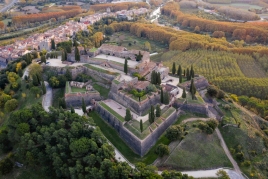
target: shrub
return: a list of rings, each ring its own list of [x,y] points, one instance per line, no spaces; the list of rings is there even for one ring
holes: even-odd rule
[[[251,165],[251,162],[247,160],[243,162],[242,165],[248,167]]]
[[[245,161],[244,160],[244,156],[243,152],[240,152],[236,153],[236,158],[241,162]]]
[[[167,130],[166,132],[166,136],[170,141],[174,141],[177,140],[181,138],[183,134],[183,128],[179,125],[172,125],[174,126],[170,126]]]
[[[164,155],[168,155],[169,154],[169,150],[168,146],[163,144],[159,144],[155,150],[155,152],[159,157],[163,157]]]
[[[5,175],[9,173],[13,170],[13,162],[8,158],[6,158],[0,161],[0,173],[3,175]]]

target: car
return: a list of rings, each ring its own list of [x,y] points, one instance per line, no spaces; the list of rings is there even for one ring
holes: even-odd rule
[[[50,62],[46,62],[46,64],[50,64]]]

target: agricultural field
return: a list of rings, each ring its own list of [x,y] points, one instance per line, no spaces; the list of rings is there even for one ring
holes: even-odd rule
[[[224,152],[220,144],[220,141],[217,136],[215,132],[211,135],[207,135],[196,128],[192,128],[188,131],[189,133],[176,147],[162,164],[163,167],[166,168],[178,170],[190,170],[209,169],[223,167],[232,167],[232,166]]]
[[[135,36],[129,33],[121,32],[116,32],[118,33],[114,33],[111,37],[110,35],[110,40],[106,43],[109,43],[115,45],[119,44],[120,45],[130,50],[134,49],[137,50],[143,50],[150,51],[150,53],[157,52],[159,53],[165,51],[168,47],[158,42],[153,41],[142,38],[138,38]],[[148,50],[145,46],[145,42],[147,41],[150,43],[151,49]]]
[[[158,62],[162,61],[164,65],[168,66],[171,70],[173,62],[175,62],[176,66],[181,65],[183,70],[193,65],[195,70],[195,74],[199,74],[204,76],[212,83],[216,84],[222,89],[228,92],[234,93],[240,95],[244,94],[245,95],[255,96],[260,98],[263,97],[268,97],[268,87],[267,89],[268,81],[267,70],[263,68],[266,66],[266,60],[259,58],[259,61],[248,55],[235,54],[227,52],[199,50],[189,50],[185,52],[177,51],[170,51],[153,56],[152,55],[152,60]]]

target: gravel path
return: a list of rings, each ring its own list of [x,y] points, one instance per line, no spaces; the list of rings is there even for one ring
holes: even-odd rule
[[[52,97],[53,97],[52,93],[52,89],[49,85],[48,82],[45,81],[44,84],[45,82],[46,89],[46,93],[43,97],[42,105],[45,110],[45,111],[49,112],[49,108],[52,104]]]

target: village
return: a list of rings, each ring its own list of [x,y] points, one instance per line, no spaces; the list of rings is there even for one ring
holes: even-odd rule
[[[67,41],[77,32],[83,30],[87,30],[87,26],[93,24],[98,21],[104,17],[115,17],[119,16],[124,17],[130,19],[134,15],[139,15],[147,13],[148,9],[144,8],[129,10],[123,10],[112,13],[108,7],[107,12],[91,15],[85,17],[80,19],[80,23],[72,20],[68,22],[64,25],[60,25],[59,27],[45,31],[47,32],[32,35],[24,40],[19,40],[12,44],[6,46],[0,47],[0,68],[5,68],[9,61],[13,61],[26,54],[34,50],[45,50],[50,51],[50,43],[53,38],[56,44],[62,42]]]

